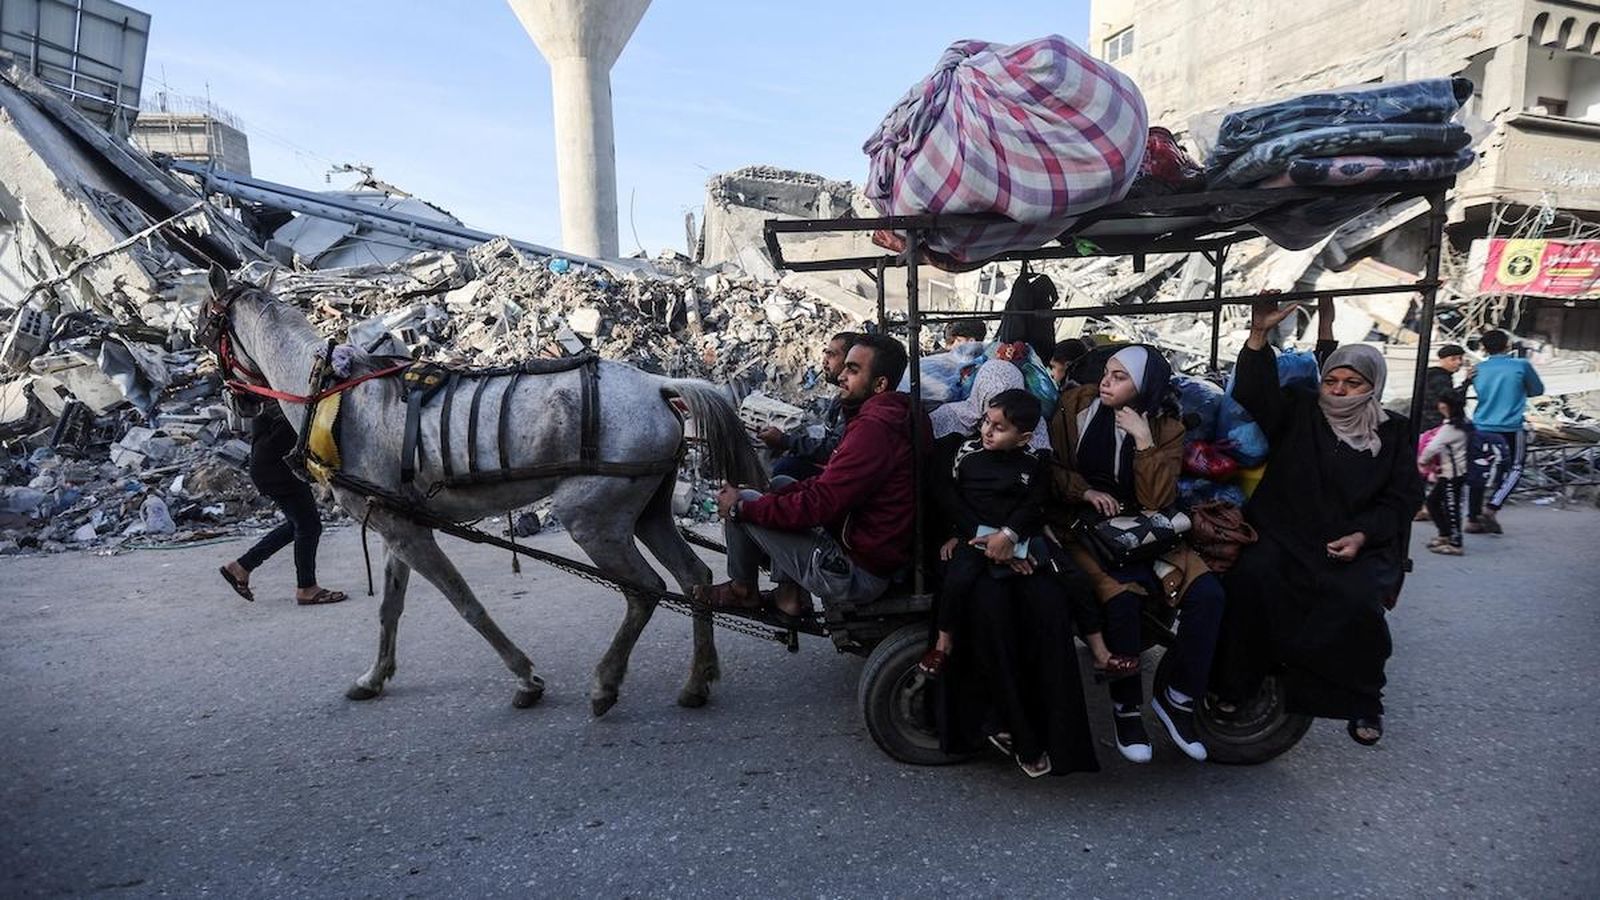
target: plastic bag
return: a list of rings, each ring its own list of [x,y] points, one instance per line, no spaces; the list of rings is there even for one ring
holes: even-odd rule
[[[1266,435],[1241,404],[1231,396],[1223,395],[1216,422],[1216,434],[1218,442],[1234,460],[1245,466],[1255,466],[1265,461],[1269,448]]]
[[[1197,377],[1179,375],[1172,378],[1173,392],[1177,395],[1181,416],[1186,428],[1186,439],[1192,443],[1197,441],[1212,442],[1223,436],[1219,433],[1218,420],[1225,398],[1222,389],[1211,382]]]
[[[1239,465],[1223,448],[1212,442],[1203,440],[1188,441],[1184,446],[1183,471],[1187,474],[1215,481],[1224,481],[1230,478],[1238,471]]]
[[[1314,353],[1307,351],[1286,351],[1279,354],[1277,360],[1280,387],[1303,389],[1314,391],[1319,390],[1320,376],[1320,367]]]
[[[1177,483],[1178,493],[1178,505],[1187,511],[1200,504],[1215,501],[1226,501],[1242,507],[1246,501],[1243,490],[1236,484],[1215,482],[1204,478],[1180,476]]]
[[[921,381],[920,387],[922,399],[930,403],[941,403],[964,399],[970,391],[975,372],[988,358],[986,345],[975,341],[961,344],[946,352],[921,357],[919,369]],[[909,369],[898,389],[909,393],[910,387]]]

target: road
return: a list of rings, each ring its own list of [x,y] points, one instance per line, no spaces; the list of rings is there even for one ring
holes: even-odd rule
[[[1507,537],[1474,539],[1461,560],[1418,552],[1418,568],[1392,621],[1398,653],[1390,666],[1389,733],[1377,749],[1358,748],[1336,722],[1319,722],[1302,744],[1273,764],[1245,769],[1191,763],[1160,737],[1152,766],[1126,765],[1109,744],[1105,698],[1091,689],[1103,773],[1029,781],[998,759],[928,770],[895,764],[872,745],[854,707],[859,662],[813,640],[797,656],[741,635],[721,639],[724,679],[705,710],[674,706],[690,652],[686,619],[661,612],[641,641],[618,707],[594,721],[586,697],[590,670],[623,610],[619,596],[536,566],[515,577],[504,553],[451,541],[449,547],[505,629],[528,649],[551,688],[538,708],[513,710],[511,680],[485,645],[420,578],[401,626],[398,678],[378,701],[351,703],[341,693],[376,650],[376,601],[365,597],[358,530],[336,529],[326,537],[322,581],[357,595],[342,606],[294,607],[287,553],[256,573],[260,601],[246,605],[223,588],[214,568],[245,542],[103,556],[0,559],[0,896],[106,891],[134,896],[743,895],[887,896],[942,895],[1539,896],[1600,896],[1600,711],[1598,511],[1524,507],[1506,510]],[[562,535],[536,538],[550,548],[569,546]]]

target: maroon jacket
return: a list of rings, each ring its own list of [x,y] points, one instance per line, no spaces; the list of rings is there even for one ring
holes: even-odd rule
[[[819,475],[741,504],[739,519],[754,525],[789,531],[823,527],[838,540],[854,563],[874,574],[887,578],[910,560],[914,517],[913,451],[908,393],[886,392],[870,397],[848,421],[842,439]],[[931,429],[923,416],[924,447],[931,445]]]

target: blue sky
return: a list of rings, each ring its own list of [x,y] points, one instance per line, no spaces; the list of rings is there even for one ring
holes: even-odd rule
[[[559,239],[548,69],[507,5],[499,0],[344,0],[223,3],[188,0],[127,0],[154,15],[145,89],[151,96],[163,81],[173,93],[206,96],[244,120],[256,176],[314,189],[327,188],[323,173],[334,163],[370,163],[379,176],[451,211],[472,226],[554,246]],[[700,212],[707,176],[756,162],[806,170],[861,183],[867,164],[859,147],[899,96],[930,69],[944,48],[957,39],[978,38],[1009,43],[1056,32],[1082,43],[1088,24],[1088,0],[1018,0],[916,3],[655,0],[613,71],[621,250],[684,248],[683,214]]]

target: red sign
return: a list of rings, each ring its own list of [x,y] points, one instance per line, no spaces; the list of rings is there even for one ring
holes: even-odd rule
[[[1600,240],[1567,241],[1536,239],[1494,239],[1490,241],[1479,292],[1491,294],[1507,293],[1571,299],[1600,299]]]

